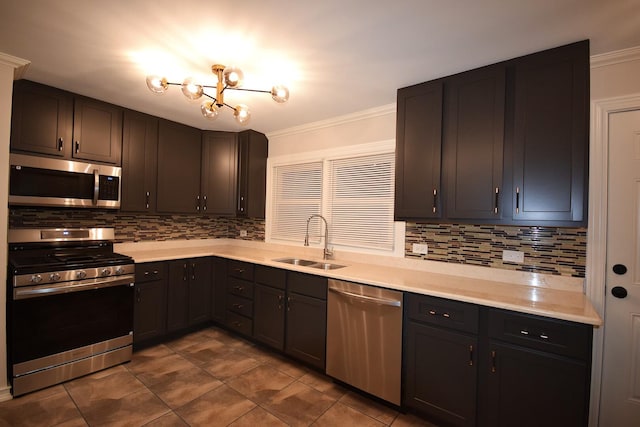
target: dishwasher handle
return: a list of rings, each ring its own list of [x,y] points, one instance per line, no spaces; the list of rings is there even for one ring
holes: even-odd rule
[[[359,294],[330,287],[329,286],[328,290],[337,294],[343,295],[351,298],[358,299],[362,301],[367,302],[383,305],[397,307],[401,307],[401,301],[397,300],[381,298],[368,296]]]

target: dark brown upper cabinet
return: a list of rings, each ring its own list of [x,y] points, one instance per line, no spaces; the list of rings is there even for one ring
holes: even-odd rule
[[[201,185],[202,213],[234,216],[236,211],[238,156],[238,134],[233,132],[205,131],[203,135],[202,150],[202,178]]]
[[[498,65],[455,76],[445,82],[445,123],[443,149],[443,163],[445,187],[445,214],[448,218],[463,219],[500,219],[502,214],[500,199],[503,183],[503,157],[506,71],[504,66]]]
[[[266,181],[266,165],[268,154],[268,138],[263,134],[253,130],[248,130],[238,133],[239,152],[238,169],[238,179],[236,216],[240,217],[257,218],[265,218]]]
[[[156,209],[156,201],[157,193],[156,189],[158,138],[158,118],[133,111],[125,111],[123,123],[122,183],[121,200],[121,211],[154,213]]]
[[[585,226],[587,217],[589,64],[589,41],[584,41],[541,52],[398,90],[397,138],[396,143],[396,219],[456,223],[487,223],[511,225]]]
[[[420,84],[398,90],[397,109],[396,148],[395,209],[395,217],[399,219],[422,218],[441,218],[440,192],[442,135],[443,87],[442,80]]]
[[[513,204],[511,219],[517,223],[527,221],[535,224],[539,221],[553,222],[559,225],[587,225],[589,89],[589,41],[585,41],[521,58],[514,66],[513,137],[509,150],[513,167],[511,199]]]
[[[122,109],[117,106],[77,95],[30,81],[21,80],[15,83],[12,111],[11,149],[15,151],[26,152],[38,155],[52,156],[76,160],[121,165],[122,126]]]
[[[201,175],[200,167],[201,163],[201,130],[166,120],[159,120],[158,145],[157,199],[156,206],[158,212],[167,213],[199,213],[201,209],[200,187]]]

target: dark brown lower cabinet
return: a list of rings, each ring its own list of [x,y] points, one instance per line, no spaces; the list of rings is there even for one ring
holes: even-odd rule
[[[284,349],[285,315],[285,290],[259,284],[256,284],[254,290],[254,325],[253,338],[267,345],[280,350]]]
[[[136,265],[135,303],[134,306],[134,344],[139,344],[154,338],[160,337],[166,333],[166,309],[167,293],[166,264],[163,262],[154,262]]]
[[[327,279],[323,277],[294,272],[287,272],[287,311],[285,345],[285,353],[313,366],[324,370],[326,358],[326,347]]]
[[[167,318],[167,332],[177,331],[210,320],[211,258],[198,258],[169,261],[169,272]]]

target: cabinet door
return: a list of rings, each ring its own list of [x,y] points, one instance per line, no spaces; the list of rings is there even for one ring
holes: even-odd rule
[[[73,121],[73,98],[71,94],[60,90],[28,81],[21,80],[14,83],[11,123],[10,149],[59,157],[67,157],[71,154]]]
[[[585,363],[546,353],[492,341],[490,344],[492,359],[488,375],[487,398],[487,411],[488,419],[482,424],[489,426],[537,426],[559,427],[584,426],[588,425],[589,371]]]
[[[167,320],[167,330],[170,332],[186,328],[189,323],[189,260],[177,260],[169,262],[168,289]]]
[[[72,156],[76,159],[121,165],[122,138],[122,117],[123,113],[120,107],[84,97],[76,97],[74,101],[73,146]]]
[[[241,217],[258,218],[265,218],[266,181],[266,164],[268,153],[268,141],[265,135],[252,130],[240,132],[238,136],[239,148],[238,179],[237,216]]]
[[[292,292],[287,292],[287,308],[285,352],[295,358],[321,369],[325,369],[326,347],[326,301]]]
[[[285,317],[284,302],[285,294],[283,290],[278,289],[267,286],[256,284],[254,288],[254,311],[253,315],[254,323],[253,337],[257,340],[282,351],[284,347]]]
[[[214,321],[224,324],[226,320],[226,310],[227,278],[227,260],[223,258],[214,258],[212,268],[211,317]]]
[[[206,257],[204,258],[196,258],[188,260],[189,266],[189,306],[188,311],[189,315],[189,326],[205,322],[210,319],[211,286],[212,264],[210,258]]]
[[[235,216],[236,208],[237,170],[238,160],[237,134],[230,132],[215,132],[211,131],[203,133],[202,158],[202,172],[201,193],[203,204],[202,209],[204,213]]]
[[[200,177],[201,133],[198,129],[160,119],[159,126],[158,153],[157,202],[157,211],[171,213],[196,213],[200,211]]]
[[[505,99],[505,65],[497,65],[461,74],[445,81],[445,121],[443,165],[445,177],[446,199],[445,215],[449,218],[462,219],[500,219],[502,212],[499,197],[502,190]]]
[[[140,283],[136,283],[135,288],[134,323],[134,343],[136,344],[154,338],[162,336],[166,331],[166,315],[167,311],[166,300],[166,295],[167,289],[166,282],[164,279]]]
[[[588,41],[575,44],[532,55],[519,60],[515,67],[515,76],[513,148],[513,221],[518,222],[528,220],[543,221],[547,224],[566,225],[585,225],[587,219],[586,208],[588,152],[589,52]]]
[[[397,113],[395,201],[395,219],[428,218],[437,218],[441,216],[440,186],[442,135],[442,117],[443,85],[441,81],[434,81],[400,89],[397,95]]]
[[[404,357],[405,373],[404,404],[450,425],[459,426],[474,426],[476,409],[477,359],[477,338],[469,335],[432,327],[409,321],[405,329],[405,342]]]
[[[121,202],[121,211],[155,213],[157,165],[158,119],[154,117],[132,111],[125,111],[123,125],[122,183]]]

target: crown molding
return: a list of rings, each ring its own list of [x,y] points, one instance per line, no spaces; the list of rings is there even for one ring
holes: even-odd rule
[[[267,134],[268,138],[285,136],[299,134],[331,127],[376,117],[392,114],[395,116],[396,112],[396,103],[395,103],[385,105],[340,116],[325,120],[313,122],[273,132]]]
[[[590,59],[590,65],[592,69],[631,61],[640,60],[640,46],[634,47],[592,56]]]
[[[14,80],[18,80],[22,78],[26,70],[31,62],[27,60],[20,58],[7,54],[0,52],[0,64],[8,66],[14,68]]]

